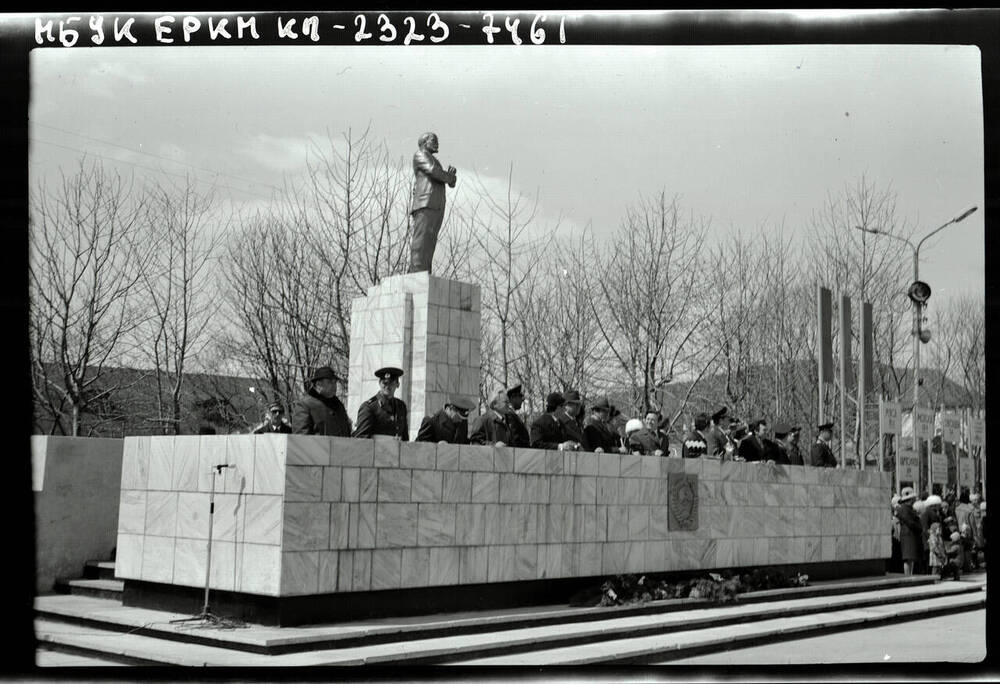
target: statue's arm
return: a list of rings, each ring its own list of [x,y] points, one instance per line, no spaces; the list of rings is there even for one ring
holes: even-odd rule
[[[415,169],[426,174],[433,180],[440,183],[447,183],[453,187],[456,180],[455,174],[445,171],[440,164],[434,158],[427,154],[416,154],[414,160]]]

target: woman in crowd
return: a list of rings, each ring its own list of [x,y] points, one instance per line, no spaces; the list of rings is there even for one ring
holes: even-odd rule
[[[921,541],[922,533],[921,523],[913,506],[916,499],[916,495],[911,487],[905,487],[902,491],[899,500],[896,514],[900,525],[900,555],[902,560],[904,573],[908,575],[914,574],[914,564],[922,554],[923,546]]]

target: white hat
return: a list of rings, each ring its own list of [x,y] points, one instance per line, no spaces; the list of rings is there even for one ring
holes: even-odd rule
[[[913,509],[918,513],[922,512],[926,506],[926,502],[921,500],[917,500],[913,505]]]
[[[943,502],[940,496],[936,495],[929,495],[925,501],[925,506],[941,505]]]
[[[982,501],[980,505],[980,510],[982,511],[986,511],[986,501]]]
[[[628,420],[625,427],[625,431],[627,435],[632,433],[643,428],[644,426],[643,422],[637,418],[632,419]]]

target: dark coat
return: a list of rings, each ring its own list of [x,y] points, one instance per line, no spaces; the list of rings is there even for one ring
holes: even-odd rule
[[[473,424],[468,440],[471,444],[488,445],[493,445],[500,441],[507,446],[516,446],[512,440],[518,439],[510,419],[511,414],[500,414],[492,409],[488,409],[485,413],[477,417]]]
[[[569,440],[579,444],[581,450],[590,451],[581,422],[574,418],[560,411],[555,416],[562,426],[563,434],[567,437],[564,441]]]
[[[782,443],[774,440],[763,439],[764,449],[764,460],[769,460],[773,461],[777,464],[788,465],[790,462],[789,456]]]
[[[403,441],[408,441],[407,408],[405,402],[395,397],[391,397],[386,400],[382,400],[381,395],[378,394],[361,404],[359,409],[357,426],[352,436],[358,438],[370,438],[377,434],[382,435],[397,436]]]
[[[738,456],[746,461],[760,461],[765,460],[765,446],[760,437],[754,434],[750,434],[741,441],[738,448]]]
[[[727,437],[717,425],[713,425],[705,432],[705,439],[707,446],[707,455],[718,458],[724,458],[726,453],[726,445],[728,441]]]
[[[910,502],[904,502],[899,505],[896,512],[900,525],[900,550],[902,561],[916,561],[923,551],[922,534],[922,525]]]
[[[812,445],[810,452],[810,462],[813,467],[837,467],[837,460],[829,446],[821,441],[818,441]]]
[[[292,432],[299,434],[309,434],[347,437],[351,435],[351,424],[343,404],[338,397],[322,397],[311,388],[295,402],[292,413]]]
[[[453,421],[443,409],[432,416],[424,416],[419,431],[416,437],[417,442],[445,442],[453,444],[469,444],[467,421],[463,420]]]
[[[551,413],[545,413],[534,420],[530,429],[530,448],[547,449],[558,449],[559,445],[568,439],[564,432],[562,423]]]
[[[598,420],[589,420],[584,427],[584,435],[586,439],[588,450],[595,451],[599,447],[606,453],[617,452],[619,440],[617,433],[610,428],[606,423]]]
[[[529,431],[520,417],[515,411],[509,411],[506,415],[507,424],[512,432],[511,441],[504,441],[505,445],[524,448],[530,447],[530,438]]]
[[[789,464],[799,466],[805,465],[801,450],[796,443],[790,443],[787,452]]]
[[[271,433],[284,434],[291,434],[293,431],[291,426],[284,419],[275,427],[270,420],[265,421],[253,429],[252,434],[267,434]]]
[[[632,433],[629,437],[626,445],[629,453],[633,453],[637,452],[644,455],[654,455],[657,450],[662,451],[662,456],[668,457],[669,441],[665,433],[660,430],[654,432],[644,427]]]

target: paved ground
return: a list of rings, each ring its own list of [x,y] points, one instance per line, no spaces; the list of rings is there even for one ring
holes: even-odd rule
[[[62,653],[44,650],[39,649],[36,653],[36,665],[39,667],[73,667],[96,666],[106,667],[107,666],[118,666],[123,664],[111,661],[103,660],[96,658]]]
[[[871,663],[880,662],[979,662],[986,656],[986,640],[985,609],[898,624],[836,633],[815,637],[670,661],[665,664],[704,665],[743,664],[761,664]]]

